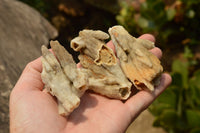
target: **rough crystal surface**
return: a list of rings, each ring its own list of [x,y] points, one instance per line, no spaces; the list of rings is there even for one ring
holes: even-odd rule
[[[43,69],[42,74],[42,79],[48,89],[49,92],[58,99],[58,109],[60,114],[65,115],[69,115],[80,103],[80,98],[84,93],[88,89],[92,90],[97,93],[108,97],[122,100],[126,100],[131,94],[131,88],[133,84],[137,89],[141,90],[143,89],[153,91],[155,87],[159,82],[159,77],[162,73],[163,69],[158,58],[149,51],[150,49],[154,48],[154,43],[147,40],[139,39],[132,36],[121,26],[115,26],[109,29],[109,33],[113,42],[117,56],[115,54],[112,49],[107,46],[104,41],[109,38],[108,34],[101,31],[89,30],[84,30],[79,32],[79,36],[71,40],[71,47],[76,51],[80,52],[79,58],[80,60],[81,68],[77,68],[77,66],[72,57],[57,41],[51,41],[50,43],[53,53],[49,51],[46,47],[42,46],[42,52],[43,56],[42,59]]]

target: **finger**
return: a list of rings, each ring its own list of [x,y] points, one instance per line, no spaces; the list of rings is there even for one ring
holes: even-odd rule
[[[158,59],[161,59],[162,57],[162,52],[160,48],[156,47],[152,49],[151,48],[150,52],[155,55]]]
[[[77,68],[81,68],[82,66],[80,62],[77,64]]]
[[[153,35],[149,34],[144,34],[139,37],[141,39],[145,39],[150,41],[155,42],[155,37]]]
[[[42,66],[41,57],[27,64],[18,81],[13,89],[14,90],[21,90],[19,91],[26,90],[39,90],[41,91],[43,89],[44,85],[41,78]]]
[[[33,69],[39,72],[40,74],[42,71],[42,66],[41,57],[38,58],[28,63],[23,71],[22,75],[24,73],[25,73],[29,72]]]
[[[162,55],[162,53],[161,49],[160,49],[157,47],[154,48],[149,51],[152,52],[157,58],[161,59]],[[139,37],[141,39],[145,39],[150,41],[155,42],[155,37],[153,35],[149,34],[144,34]]]
[[[111,42],[113,41],[109,41],[107,44],[107,46],[113,50],[116,55],[115,47],[113,43]]]
[[[135,95],[131,97],[131,98],[127,100],[125,104],[127,105],[130,110],[131,114],[131,115],[133,118],[133,119],[140,113],[144,110],[159,96],[170,84],[172,80],[170,75],[165,73],[166,74],[162,74],[161,79],[161,81],[158,87],[157,86],[153,92],[144,91],[140,91]]]

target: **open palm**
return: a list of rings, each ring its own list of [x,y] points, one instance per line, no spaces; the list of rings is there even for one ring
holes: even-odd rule
[[[106,97],[89,92],[86,92],[81,99],[81,103],[79,107],[71,114],[66,118],[58,114],[57,104],[55,98],[53,97],[43,89],[44,85],[41,79],[42,63],[41,65],[40,57],[27,65],[22,74],[19,80],[13,89],[10,98],[10,132],[17,133],[21,132],[28,133],[36,132],[39,133],[58,133],[62,132],[85,133],[93,132],[98,133],[120,133],[124,132],[133,120],[145,109],[150,105],[157,96],[163,92],[166,87],[170,84],[171,80],[170,76],[167,74],[162,75],[160,84],[153,93],[148,92],[144,91],[140,91],[131,97],[127,101],[123,101],[112,99],[106,98]],[[162,52],[157,48],[150,50],[159,58],[161,58]],[[147,39],[153,41],[155,39],[150,35],[144,35],[139,38]],[[111,43],[107,44],[112,48],[113,47]]]

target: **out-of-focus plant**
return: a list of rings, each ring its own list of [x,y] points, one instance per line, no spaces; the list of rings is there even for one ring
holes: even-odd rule
[[[121,2],[121,11],[117,17],[118,23],[124,26],[134,35],[140,35],[146,33],[153,33],[162,45],[159,47],[169,49],[170,45],[173,48],[179,46],[184,46],[184,53],[182,58],[174,60],[171,67],[172,67],[171,74],[173,81],[171,85],[153,104],[150,108],[150,110],[156,119],[154,123],[154,126],[162,127],[170,133],[200,133],[200,69],[195,66],[199,65],[195,58],[191,49],[200,44],[200,13],[199,8],[200,4],[200,0],[126,0]]]
[[[18,0],[21,1],[29,5],[37,10],[43,15],[47,17],[49,16],[47,14],[48,10],[50,10],[51,5],[52,7],[52,2],[49,1],[48,3],[46,0]]]
[[[196,70],[192,73],[189,73],[192,68],[197,64],[196,60],[193,59],[194,57],[191,51],[188,47],[185,47],[184,57],[183,61],[179,60],[175,60],[172,65],[172,71],[171,75],[173,79],[173,81],[169,88],[150,106],[150,110],[155,117],[154,126],[162,127],[170,133],[200,133],[200,69]]]
[[[118,23],[124,26],[133,34],[141,34],[149,32],[157,36],[159,40],[164,45],[177,43],[175,44],[199,44],[200,36],[199,37],[200,31],[200,18],[200,11],[199,13],[200,0],[175,0],[170,3],[165,2],[166,0],[146,0],[142,2],[135,2],[141,0],[127,0],[121,2],[121,10],[117,17]]]
[[[44,12],[46,8],[45,2],[42,0],[19,0],[29,5],[42,12]]]

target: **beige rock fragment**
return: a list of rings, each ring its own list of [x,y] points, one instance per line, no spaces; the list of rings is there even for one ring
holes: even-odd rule
[[[107,46],[103,40],[110,38],[108,34],[101,31],[85,30],[79,32],[79,36],[75,38],[71,41],[71,47],[76,51],[80,51],[80,52],[93,58],[95,63],[98,65],[104,64],[109,65],[111,65],[116,64],[117,60],[116,61],[116,57],[111,49]]]
[[[58,41],[51,41],[50,44],[52,49],[60,64],[66,76],[72,83],[76,90],[79,90],[76,92],[79,97],[82,96],[82,92],[84,92],[87,88],[87,74],[86,76],[82,69],[78,68],[71,55],[71,54],[68,53],[63,46],[60,45]]]
[[[48,89],[49,92],[58,99],[58,105],[59,113],[63,115],[69,115],[73,110],[79,106],[80,102],[80,98],[83,94],[87,88],[87,82],[88,82],[85,74],[80,70],[76,68],[76,65],[71,56],[57,41],[51,41],[50,43],[54,52],[56,56],[56,57],[44,46],[42,46],[42,53],[43,55],[41,61],[42,59],[43,70],[41,75],[43,81]]]
[[[159,83],[157,79],[160,75],[162,73],[163,69],[158,58],[150,52],[149,53],[149,49],[151,49],[154,47],[154,43],[147,40],[137,39],[129,34],[122,26],[115,26],[109,29],[109,33],[113,42],[115,46],[117,55],[120,61],[121,66],[125,74],[132,82],[135,86],[137,88],[141,90],[142,89],[148,89],[152,91],[154,90],[154,85]]]
[[[79,55],[80,62],[83,68],[84,68],[88,75],[89,79],[89,89],[93,90],[93,91],[101,94],[111,98],[123,99],[127,99],[129,96],[131,92],[131,87],[132,85],[128,80],[122,71],[120,67],[119,63],[117,63],[116,57],[111,49],[104,44],[106,43],[102,41],[110,37],[105,33],[101,31],[85,30],[84,30],[80,32],[78,37],[77,37],[71,41],[71,47],[76,51],[80,51],[80,57]]]
[[[43,69],[42,74],[42,79],[48,89],[49,92],[58,99],[58,108],[59,114],[65,115],[69,115],[73,110],[79,106],[80,102],[80,97],[84,94],[85,90],[89,89],[95,92],[106,96],[112,98],[124,100],[130,97],[132,82],[137,89],[145,89],[153,91],[155,86],[159,83],[158,77],[162,74],[163,69],[158,58],[148,51],[154,47],[154,43],[147,40],[139,39],[132,36],[121,26],[115,26],[109,29],[109,33],[114,44],[119,62],[117,59],[113,51],[105,44],[104,40],[108,39],[109,35],[101,31],[85,30],[79,32],[79,36],[71,40],[71,47],[76,51],[80,51],[79,59],[80,59],[81,68],[77,68],[76,64],[73,59],[71,55],[56,41],[51,41],[50,44],[54,53],[53,55],[46,47],[42,46],[42,55],[43,53],[42,61]]]

